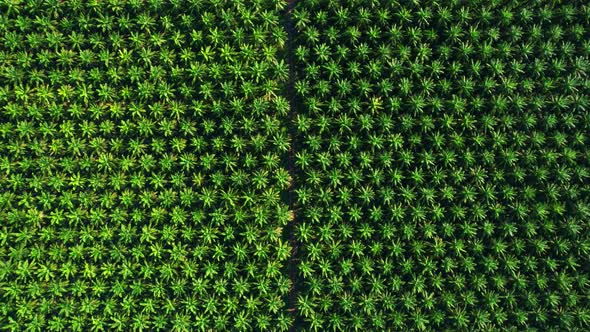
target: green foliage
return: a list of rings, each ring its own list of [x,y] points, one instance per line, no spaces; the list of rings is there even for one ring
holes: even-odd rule
[[[590,7],[582,1],[466,1],[312,0],[292,1],[276,0],[0,0],[0,329],[10,331],[211,331],[242,330],[493,331],[497,330],[570,331],[590,329],[590,193],[589,104]]]
[[[286,4],[277,0],[242,1],[210,0],[113,0],[105,1],[2,1],[0,5],[0,238],[0,330],[62,331],[135,330],[187,331],[289,329],[293,320],[286,306],[291,284],[285,273],[291,250],[282,229],[292,220],[288,204],[281,199],[292,180],[285,166],[290,143],[287,132],[288,101],[282,96],[288,72],[284,59],[286,35],[281,15]]]
[[[588,108],[589,7],[577,1],[367,1],[299,0],[292,15],[297,32],[295,90],[299,105],[292,125],[297,129],[295,154],[298,225],[296,233],[300,258],[297,308],[307,330],[449,330],[587,330],[590,286],[588,198],[590,194],[588,135],[590,127]]]

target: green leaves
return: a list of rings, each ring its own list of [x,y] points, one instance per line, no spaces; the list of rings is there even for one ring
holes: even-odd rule
[[[289,328],[293,322],[286,310],[286,296],[291,286],[284,277],[292,251],[284,229],[295,217],[281,195],[292,186],[292,176],[284,164],[292,144],[286,129],[290,104],[282,95],[289,73],[284,50],[286,35],[282,27],[283,1],[232,2],[155,0],[143,5],[136,1],[50,3],[35,5],[16,2],[4,3],[0,52],[0,74],[6,84],[0,83],[0,98],[6,122],[0,129],[0,186],[7,189],[0,196],[0,218],[7,221],[0,238],[6,250],[0,250],[0,287],[8,293],[0,325],[12,328],[57,330],[70,326],[73,330],[134,329],[184,330]],[[154,315],[154,308],[162,308],[161,315]],[[45,309],[40,308],[39,299],[45,299]],[[232,288],[235,280],[245,287]],[[193,290],[208,298],[194,297]],[[34,318],[43,313],[45,320]]]
[[[286,330],[294,327],[310,330],[480,330],[511,329],[568,330],[588,328],[588,258],[588,217],[587,80],[589,44],[584,39],[590,11],[586,5],[531,2],[525,6],[451,1],[443,7],[426,2],[351,1],[317,0],[297,2],[293,9],[284,0],[231,1],[209,0],[104,1],[5,2],[0,3],[0,105],[4,123],[0,125],[0,216],[0,288],[3,292],[0,327],[10,330],[209,330]]]
[[[418,330],[531,328],[544,329],[586,326],[582,320],[560,319],[562,313],[577,311],[576,306],[565,307],[561,297],[566,295],[544,281],[542,294],[555,290],[546,303],[541,304],[528,281],[540,275],[543,280],[555,280],[551,272],[569,266],[567,275],[585,276],[566,252],[578,258],[572,251],[557,249],[567,244],[584,246],[587,237],[578,231],[585,223],[578,217],[587,210],[574,208],[588,188],[572,176],[586,149],[572,143],[580,132],[578,119],[588,118],[578,102],[584,99],[574,74],[581,65],[574,50],[584,48],[566,22],[584,19],[585,6],[566,5],[549,8],[539,2],[518,10],[501,5],[482,5],[478,10],[453,3],[441,8],[411,1],[393,8],[384,1],[359,1],[352,3],[311,1],[298,3],[292,15],[297,33],[294,54],[296,74],[294,88],[300,102],[292,124],[296,130],[294,165],[297,170],[294,190],[303,219],[296,232],[302,259],[298,271],[304,285],[297,302],[308,330],[321,327],[335,330],[405,328]],[[363,283],[364,276],[385,277],[398,301],[388,302],[383,290],[376,290]],[[499,294],[487,308],[481,299],[491,293]],[[345,285],[331,292],[332,277],[341,279]],[[319,231],[333,222],[334,234]],[[515,313],[513,308],[521,303],[528,310]],[[574,205],[563,206],[565,194]],[[326,275],[328,266],[340,266]]]

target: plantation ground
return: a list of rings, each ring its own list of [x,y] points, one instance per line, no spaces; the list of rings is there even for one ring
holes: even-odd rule
[[[588,72],[590,7],[582,1],[512,1],[260,0],[166,0],[48,1],[0,1],[0,329],[9,331],[188,330],[421,330],[438,331],[505,330],[570,331],[590,328],[589,156]]]

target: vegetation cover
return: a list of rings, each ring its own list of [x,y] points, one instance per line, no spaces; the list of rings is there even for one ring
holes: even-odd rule
[[[12,1],[0,2],[0,329],[16,331],[243,330],[287,329],[291,324],[285,301],[292,284],[285,269],[291,250],[283,230],[292,216],[282,196],[292,181],[285,166],[289,144],[286,119],[290,105],[281,94],[289,73],[284,57],[286,37],[282,22],[283,0],[204,0]]]
[[[325,330],[390,330],[473,331],[512,330],[565,331],[590,329],[589,142],[590,116],[588,112],[590,35],[589,30],[590,8],[585,1],[442,1],[310,0],[297,2],[293,16],[296,32],[295,66],[297,74],[295,88],[297,95],[295,157],[296,172],[298,265],[297,300],[298,313],[306,329]]]
[[[590,7],[582,1],[416,0],[109,0],[0,0],[0,329],[10,331],[152,331],[300,330],[563,331],[590,329],[590,243],[589,104]]]

